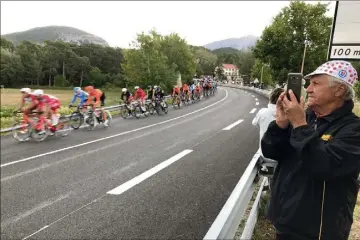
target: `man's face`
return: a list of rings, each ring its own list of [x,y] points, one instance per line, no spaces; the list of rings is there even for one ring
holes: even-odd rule
[[[328,104],[332,102],[336,99],[336,94],[338,90],[338,86],[337,85],[330,87],[329,84],[329,79],[327,75],[316,75],[311,78],[310,83],[310,84],[306,90],[308,94],[308,99],[307,104],[309,107],[316,106],[323,106]]]

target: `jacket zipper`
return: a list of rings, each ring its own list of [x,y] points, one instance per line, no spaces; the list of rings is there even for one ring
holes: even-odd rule
[[[324,180],[323,184],[322,199],[321,210],[320,223],[319,236],[318,240],[321,240],[322,228],[323,223],[324,207],[325,194],[326,188],[326,183]]]

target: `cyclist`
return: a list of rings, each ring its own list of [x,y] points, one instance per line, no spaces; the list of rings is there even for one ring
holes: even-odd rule
[[[20,105],[18,109],[16,110],[18,111],[22,110],[22,109],[27,102],[31,103],[31,105],[35,105],[34,103],[36,100],[35,96],[32,94],[31,93],[31,89],[29,88],[22,88],[20,91],[22,94],[20,102]],[[27,115],[25,114],[25,110],[32,108],[34,107],[30,106],[26,109],[24,109],[24,120],[27,121]]]
[[[143,114],[146,110],[143,109],[145,109],[145,105],[146,95],[145,91],[138,86],[135,86],[134,100],[135,99],[136,101],[138,97],[139,98],[141,106],[141,110]]]
[[[147,99],[152,100],[153,100],[154,94],[154,88],[155,90],[157,86],[152,87],[154,86],[148,86],[147,97]]]
[[[200,96],[201,89],[200,84],[200,82],[197,86],[196,84],[195,91],[196,98],[199,98]]]
[[[130,104],[133,99],[133,97],[129,90],[125,88],[122,88],[122,91],[121,98],[124,102],[126,104]],[[129,115],[131,114],[131,110],[129,108],[128,111]]]
[[[132,95],[128,89],[126,88],[122,88],[121,100],[125,101],[124,102],[124,103],[129,104],[132,100],[133,99]]]
[[[89,105],[92,101],[93,109],[93,110],[96,114],[96,106],[100,104],[100,108],[103,118],[105,127],[107,125],[106,122],[106,115],[104,110],[105,100],[106,99],[105,95],[100,89],[96,89],[92,86],[87,86],[86,88],[85,86],[85,91],[89,94],[88,99],[86,103],[86,105]]]
[[[28,121],[28,116],[32,111],[36,109],[38,102],[35,96],[31,93],[31,89],[29,88],[22,88],[20,91],[22,94],[19,108],[15,111],[21,111],[22,109],[23,113],[24,123],[25,123],[23,126],[21,131],[22,131],[24,134],[26,130],[26,126],[25,124],[29,122]],[[28,108],[23,109],[24,106],[27,102],[31,104],[27,107]]]
[[[45,116],[49,116],[51,113],[51,118],[52,126],[56,126],[58,123],[59,118],[57,114],[57,110],[61,107],[61,103],[60,103],[59,99],[54,96],[46,94],[44,94],[44,91],[40,89],[34,91],[34,94],[40,102],[41,107],[39,108],[45,109]]]
[[[196,87],[194,82],[193,82],[190,87],[191,95],[191,99],[194,100],[195,90]]]
[[[162,90],[160,86],[156,86],[154,93],[154,97],[157,98],[162,99],[160,100],[164,100],[165,94],[163,90]]]
[[[78,87],[74,87],[74,95],[72,100],[70,104],[69,105],[70,108],[76,101],[78,97],[80,100],[79,106],[82,107],[84,106],[88,99],[88,95],[89,95],[88,93],[80,89],[82,88]]]
[[[212,95],[213,94],[212,87],[212,82],[209,78],[208,83],[209,95]]]
[[[176,84],[173,89],[172,95],[171,96],[173,97],[172,101],[172,105],[173,103],[174,105],[175,99],[178,99],[180,94],[180,89]]]
[[[165,94],[163,90],[162,90],[160,86],[156,86],[154,93],[154,97],[156,100],[156,98],[160,100],[160,103],[164,102],[165,98]],[[161,104],[162,109],[163,108],[163,104]]]
[[[189,87],[185,82],[183,86],[183,91],[182,91],[185,97],[185,101],[186,99],[188,102],[189,98],[188,100],[189,94]]]

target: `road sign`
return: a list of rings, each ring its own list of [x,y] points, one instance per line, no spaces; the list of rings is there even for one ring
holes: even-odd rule
[[[337,1],[336,4],[329,46],[328,55],[328,60],[349,60],[353,61],[357,60],[360,61],[360,1]]]

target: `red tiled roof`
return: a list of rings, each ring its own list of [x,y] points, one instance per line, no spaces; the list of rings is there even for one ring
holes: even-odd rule
[[[223,64],[223,68],[226,69],[238,69],[238,67],[236,65],[232,64]]]

